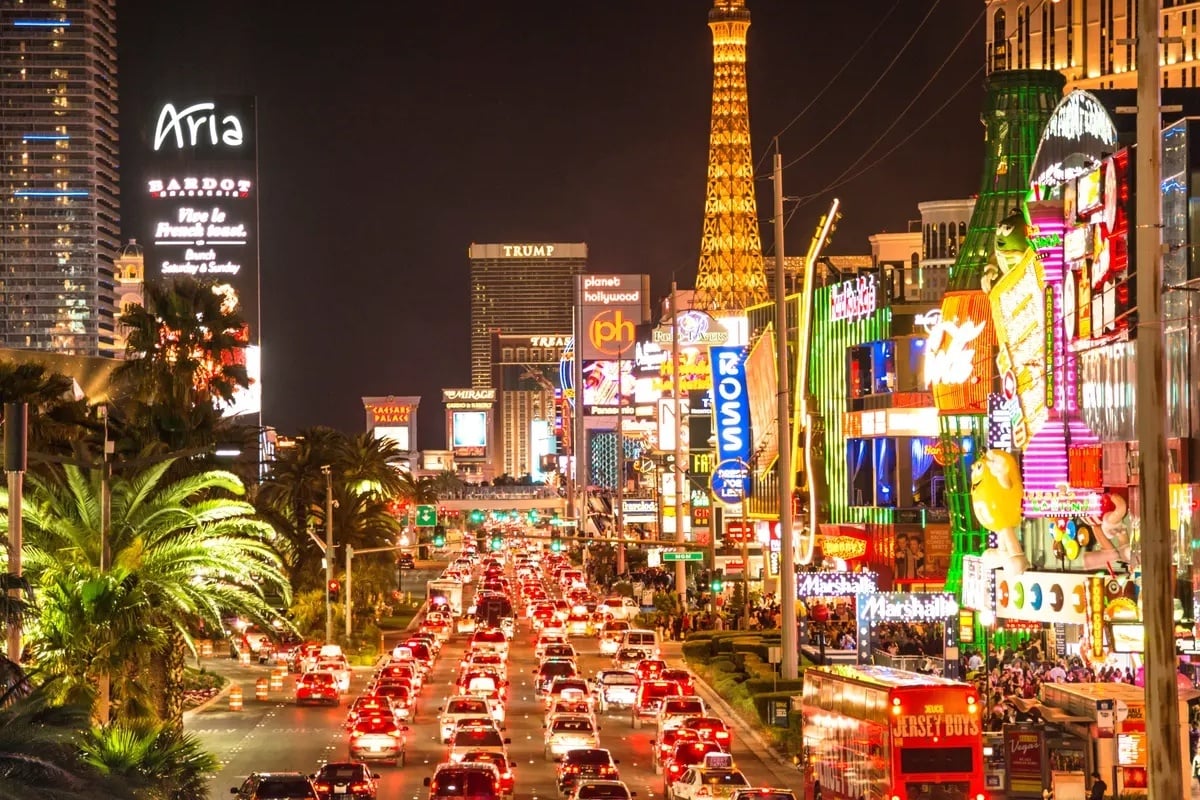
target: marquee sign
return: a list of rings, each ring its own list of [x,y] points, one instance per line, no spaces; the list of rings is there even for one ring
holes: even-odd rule
[[[879,296],[875,274],[867,273],[833,286],[830,291],[830,321],[848,320],[852,321],[869,316],[877,310]]]
[[[1079,573],[1049,573],[1028,571],[1019,576],[1010,576],[1004,569],[995,572],[995,611],[998,619],[1017,620],[1045,623],[1084,623],[1088,610],[1088,575]]]
[[[645,321],[648,295],[648,275],[583,275],[577,277],[576,301],[579,308],[580,357],[585,360],[608,360],[632,358],[637,339],[636,328]]]
[[[714,376],[713,381],[717,450],[720,461],[737,460],[748,463],[752,458],[751,447],[752,442],[749,395],[745,366],[746,356],[745,348],[737,346],[715,346],[710,349]]]
[[[481,402],[490,403],[495,402],[496,396],[496,390],[492,388],[478,389],[472,388],[464,389],[443,389],[443,403],[460,402]]]
[[[926,383],[933,391],[935,407],[944,412],[982,413],[986,411],[987,396],[991,383],[993,369],[992,352],[996,344],[995,331],[991,323],[991,309],[986,295],[982,291],[948,292],[943,301],[940,319],[927,340],[924,371]]]
[[[796,572],[797,599],[852,597],[860,595],[872,595],[878,590],[878,576],[872,572],[855,572],[822,571],[818,572]]]
[[[217,103],[211,100],[191,104],[177,109],[173,102],[164,103],[158,115],[153,138],[153,148],[155,152],[172,148],[176,150],[211,148],[241,148],[246,142],[247,128],[253,133],[252,127],[242,121],[243,110],[235,107],[218,110]]]
[[[944,676],[957,679],[960,671],[957,655],[959,605],[954,596],[948,593],[893,592],[887,593],[857,594],[856,611],[858,631],[857,642],[859,663],[871,663],[872,631],[876,624],[887,622],[943,622]]]

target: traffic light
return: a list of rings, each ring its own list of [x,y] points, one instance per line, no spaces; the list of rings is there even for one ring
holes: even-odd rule
[[[498,535],[493,535],[490,541],[490,549],[493,551],[498,551],[502,548],[503,542],[502,537]]]
[[[482,524],[485,520],[485,515],[483,511],[478,509],[475,509],[470,512],[469,518],[469,522],[474,525]]]
[[[528,522],[531,524],[538,522],[540,516],[538,511],[535,509],[531,509],[527,515]]]
[[[723,575],[723,570],[714,570],[711,577],[710,584],[710,588],[713,593],[718,593],[722,591],[724,586]]]
[[[552,537],[551,546],[551,550],[556,553],[561,552],[563,545],[561,538],[557,537]]]
[[[439,524],[434,527],[433,532],[433,543],[435,547],[440,548],[445,547],[446,540],[445,527]]]
[[[334,579],[329,581],[328,582],[327,589],[330,603],[336,603],[339,601],[340,591],[340,584],[338,580]]]

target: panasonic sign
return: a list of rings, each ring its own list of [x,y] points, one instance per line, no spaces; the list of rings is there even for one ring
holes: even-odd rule
[[[710,358],[713,370],[713,388],[718,460],[739,460],[748,464],[751,457],[751,443],[750,410],[745,365],[745,348],[740,346],[710,346]]]

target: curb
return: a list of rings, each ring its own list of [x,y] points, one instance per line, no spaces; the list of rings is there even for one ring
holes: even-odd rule
[[[227,696],[231,689],[234,683],[234,679],[228,678],[225,684],[218,693],[196,706],[182,713],[182,720],[185,725],[210,707]]]

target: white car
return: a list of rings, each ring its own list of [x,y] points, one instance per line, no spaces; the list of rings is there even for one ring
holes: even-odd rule
[[[629,621],[615,620],[605,624],[599,635],[599,647],[601,655],[614,655],[619,648],[625,632],[631,628]]]
[[[333,672],[336,677],[339,692],[345,693],[349,691],[352,672],[350,667],[344,656],[333,658],[318,658],[313,670]]]
[[[619,669],[599,671],[594,682],[601,712],[605,712],[612,708],[631,708],[636,701],[638,685],[638,678],[635,672]]]
[[[666,793],[667,800],[712,800],[716,798],[730,798],[735,790],[751,786],[744,774],[733,766],[733,757],[727,753],[711,753],[706,755],[702,765],[691,766],[667,786]],[[728,766],[710,766],[718,763]]]
[[[599,744],[598,728],[593,717],[586,715],[560,715],[546,728],[544,750],[545,760],[555,760],[562,757],[569,750],[584,748],[597,748]]]
[[[551,645],[559,645],[568,644],[566,636],[560,633],[548,632],[545,629],[539,636],[535,648],[535,657],[539,662],[544,660],[546,649]]]
[[[438,730],[440,739],[445,743],[449,743],[452,735],[458,726],[459,720],[471,718],[491,717],[493,712],[490,704],[486,699],[472,696],[458,695],[448,699],[445,706],[441,707],[438,722]]]
[[[476,630],[472,637],[468,646],[468,652],[494,652],[504,658],[508,658],[509,644],[508,639],[502,630],[498,629]]]
[[[579,781],[566,800],[630,800],[637,797],[637,792],[631,792],[624,782],[617,780],[608,780],[589,779]]]
[[[474,616],[470,614],[467,614],[456,619],[455,628],[457,633],[475,633],[477,623]]]
[[[460,674],[475,668],[485,668],[496,672],[502,681],[507,680],[507,662],[500,654],[493,652],[476,652],[467,653],[465,658],[460,663]]]
[[[544,718],[543,725],[548,728],[553,720],[560,715],[566,714],[571,715],[585,715],[590,717],[595,721],[592,704],[582,699],[575,699],[569,700],[560,698],[551,703]]]
[[[667,697],[660,704],[656,719],[659,732],[681,725],[687,718],[705,716],[707,712],[704,700],[696,696]]]
[[[632,598],[624,597],[612,597],[604,600],[597,606],[596,610],[614,619],[627,621],[632,619],[640,613],[640,607]]]
[[[467,752],[478,751],[495,752],[507,756],[507,745],[511,743],[511,739],[503,736],[495,726],[479,726],[463,726],[452,734],[448,760],[454,762],[461,761]]]
[[[516,629],[516,622],[514,617],[502,617],[499,626],[504,633],[508,640],[510,641],[514,638]]]

